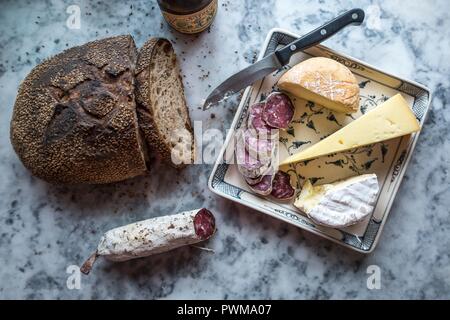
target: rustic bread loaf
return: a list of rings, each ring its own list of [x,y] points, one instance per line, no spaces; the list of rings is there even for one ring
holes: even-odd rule
[[[118,36],[95,41],[69,49],[45,61],[34,68],[21,85],[14,108],[10,132],[13,147],[24,165],[35,175],[50,182],[61,183],[108,183],[133,177],[146,172],[145,153],[140,140],[134,95],[135,87],[134,69],[137,52],[132,36]]]
[[[332,110],[345,113],[353,113],[359,111],[359,87],[356,78],[346,66],[331,59],[320,57],[316,57],[304,61],[294,66],[281,77],[278,82],[278,88],[299,97],[319,104]]]
[[[149,151],[156,149],[168,161],[176,167],[192,162],[195,145],[182,83],[175,54],[169,41],[157,38],[149,40],[138,54],[132,36],[119,36],[91,42],[69,49],[47,60],[35,67],[21,84],[14,108],[10,133],[13,147],[25,166],[35,175],[49,182],[74,184],[79,183],[108,183],[122,180],[143,174],[147,171],[146,161],[152,156]]]
[[[189,163],[193,163],[195,154],[195,143],[188,110],[185,100],[183,85],[178,66],[176,55],[171,44],[168,40],[160,38],[153,38],[146,42],[139,52],[136,67],[136,78],[137,86],[136,90],[137,110],[140,127],[146,142],[158,151],[165,161],[178,168],[182,167]]]

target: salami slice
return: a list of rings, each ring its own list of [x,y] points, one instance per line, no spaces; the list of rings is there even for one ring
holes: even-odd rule
[[[294,116],[294,107],[290,99],[286,94],[278,92],[274,92],[269,95],[266,101],[262,114],[262,118],[268,126],[281,129],[287,129]]]
[[[272,165],[270,165],[266,172],[264,172],[261,176],[254,178],[244,177],[245,180],[248,185],[251,186],[255,185],[262,181],[264,177],[265,176],[274,174],[274,169]]]
[[[195,214],[194,219],[194,227],[195,233],[201,240],[205,240],[209,238],[214,234],[215,230],[215,219],[213,215],[208,209],[204,208],[202,208]]]
[[[290,175],[287,173],[282,171],[278,171],[275,175],[273,180],[272,187],[271,195],[277,199],[280,200],[288,200],[293,198],[295,193],[295,189],[291,186],[290,179]]]
[[[235,152],[238,169],[245,177],[252,178],[256,178],[262,176],[267,170],[270,167],[272,160],[270,156],[260,155],[254,152],[250,153],[246,148],[243,136],[243,131],[239,131],[236,135]]]
[[[264,177],[264,175],[261,175],[261,176],[254,178],[250,178],[248,177],[244,176],[243,175],[244,179],[249,186],[252,186],[258,184]]]
[[[250,189],[255,192],[259,194],[264,196],[269,195],[272,191],[272,183],[274,176],[272,175],[265,175],[259,183],[253,185],[249,185]]]
[[[265,102],[254,103],[250,108],[248,117],[247,128],[255,130],[259,133],[257,135],[262,134],[268,137],[275,133],[276,133],[276,129],[270,126],[264,121],[263,117],[263,113],[265,106]]]
[[[252,129],[246,129],[242,134],[245,144],[247,151],[252,155],[257,155],[258,159],[266,157],[273,157],[273,151],[275,147],[276,140],[275,139],[275,135],[270,137],[258,137],[256,130]]]

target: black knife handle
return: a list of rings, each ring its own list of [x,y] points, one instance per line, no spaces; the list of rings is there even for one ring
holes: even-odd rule
[[[302,37],[285,46],[284,48],[274,51],[279,61],[283,66],[288,64],[290,59],[293,54],[301,50],[303,50],[315,45],[325,40],[344,28],[349,25],[359,25],[363,22],[365,15],[364,10],[356,8],[348,11]]]

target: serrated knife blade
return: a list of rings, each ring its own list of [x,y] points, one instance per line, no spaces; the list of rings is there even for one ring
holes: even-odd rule
[[[216,87],[207,98],[203,106],[203,110],[209,109],[211,106],[216,104],[225,97],[229,96],[250,85],[256,81],[277,70],[288,64],[292,55],[300,51],[315,45],[327,39],[344,28],[349,25],[359,25],[363,22],[365,15],[363,9],[352,9],[339,16],[320,27],[280,49],[233,75]]]

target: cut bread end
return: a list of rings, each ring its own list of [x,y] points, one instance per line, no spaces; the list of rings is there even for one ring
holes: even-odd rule
[[[157,150],[164,160],[173,166],[179,168],[194,162],[195,150],[195,141],[184,94],[184,89],[178,66],[176,55],[170,42],[166,39],[154,38],[146,42],[139,52],[136,70],[137,90],[137,109],[139,124],[146,144]]]

